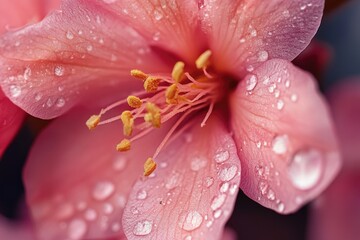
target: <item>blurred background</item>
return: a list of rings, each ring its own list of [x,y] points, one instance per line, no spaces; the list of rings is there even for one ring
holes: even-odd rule
[[[356,78],[360,81],[360,0],[326,0],[325,16],[314,41],[306,51],[293,62],[297,65],[313,73],[318,80],[321,90],[325,93],[346,81]],[[298,240],[308,239],[311,212],[314,207],[309,204],[296,213],[286,216],[280,215],[259,205],[240,192],[236,204],[234,212],[228,223],[229,227],[236,231],[238,239],[272,239],[283,240],[287,239]],[[23,126],[10,146],[4,154],[0,162],[0,214],[14,223],[21,215],[19,209],[23,209],[24,195],[24,190],[21,173],[28,152],[38,128],[47,122],[33,124],[35,119],[27,118]],[[354,218],[358,222],[360,230],[360,218]],[[359,239],[355,237],[350,239]]]

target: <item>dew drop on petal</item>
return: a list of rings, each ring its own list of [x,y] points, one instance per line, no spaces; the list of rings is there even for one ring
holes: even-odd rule
[[[103,206],[103,210],[105,214],[112,214],[114,212],[114,208],[112,204],[108,203],[105,203]]]
[[[160,11],[156,10],[154,12],[154,16],[155,20],[159,21],[160,20],[163,18],[163,15]]]
[[[285,104],[283,100],[280,99],[278,100],[276,105],[278,110],[282,110],[283,109]]]
[[[71,31],[67,31],[66,36],[67,39],[72,40],[74,37],[73,33]]]
[[[234,178],[237,172],[237,166],[233,165],[223,165],[222,169],[220,170],[219,175],[220,180],[225,181],[223,182],[229,181]]]
[[[198,171],[203,168],[207,165],[207,159],[206,159],[202,157],[194,157],[193,160],[192,159],[190,166],[191,164],[191,170],[196,171]]]
[[[10,95],[15,98],[20,96],[22,91],[20,87],[16,85],[10,85]]]
[[[64,72],[64,67],[60,66],[56,66],[54,69],[54,74],[59,77],[62,76],[63,76]]]
[[[75,219],[71,221],[68,227],[68,237],[73,240],[75,240],[82,239],[84,236],[87,230],[87,226],[85,222],[83,220],[79,219]]]
[[[258,54],[258,61],[263,62],[267,60],[268,60],[269,55],[267,51],[259,51]]]
[[[106,199],[111,196],[114,192],[115,188],[113,184],[109,181],[99,181],[95,186],[93,190],[92,195],[95,200],[101,201]]]
[[[304,190],[310,189],[310,188],[314,187],[321,177],[323,165],[323,155],[318,151],[314,149],[309,149],[305,150],[302,150],[296,153],[293,157],[291,161],[288,166],[288,174],[293,185],[299,189]]]
[[[137,222],[133,229],[133,234],[137,236],[144,236],[150,234],[152,230],[153,225],[151,221],[145,220]]]
[[[214,182],[214,178],[209,176],[210,177],[206,177],[205,180],[205,186],[208,187],[212,186]]]
[[[222,211],[223,210],[220,209],[216,210],[213,214],[214,218],[217,219],[222,215]]]
[[[58,98],[56,102],[56,106],[59,107],[59,108],[64,107],[66,102],[64,98]]]
[[[292,94],[290,98],[292,102],[296,102],[298,98],[299,97],[295,94]]]
[[[238,189],[239,188],[238,185],[235,184],[231,186],[229,190],[230,195],[234,195]]]
[[[255,75],[251,75],[247,77],[245,81],[246,81],[246,90],[248,91],[252,91],[255,87],[257,84],[257,77]]]
[[[139,190],[137,193],[137,197],[135,197],[139,200],[143,200],[146,199],[147,195],[147,192],[143,189]]]
[[[36,102],[37,100],[37,102],[40,101],[42,98],[42,94],[40,93],[36,93],[34,98]]]
[[[221,150],[221,151],[216,152],[214,158],[215,162],[220,163],[224,162],[229,159],[230,155],[229,151],[225,150]]]
[[[283,211],[284,213],[285,207],[284,203],[280,202],[277,204],[277,208],[278,212],[282,213]]]
[[[227,182],[225,182],[221,184],[219,190],[221,193],[226,193],[229,189],[230,184]]]
[[[221,207],[224,203],[226,199],[226,194],[221,194],[213,198],[212,202],[210,207],[211,207],[212,210],[215,210]]]
[[[191,231],[196,229],[199,228],[203,220],[203,217],[199,212],[195,211],[184,212],[180,217],[179,223],[179,227],[187,231]]]
[[[88,221],[92,221],[96,220],[97,216],[97,212],[93,209],[87,209],[84,214],[84,218]]]
[[[281,154],[283,154],[287,152],[289,145],[289,139],[287,135],[277,135],[272,141],[272,148],[273,152],[280,155]]]

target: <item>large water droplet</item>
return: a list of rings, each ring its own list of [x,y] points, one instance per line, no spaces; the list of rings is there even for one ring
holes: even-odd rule
[[[75,219],[71,221],[68,228],[68,237],[73,240],[75,240],[82,239],[84,236],[87,230],[87,226],[85,222],[83,220],[79,219]]]
[[[248,91],[252,91],[255,87],[257,84],[257,77],[255,75],[251,75],[247,77],[246,82],[246,90]]]
[[[288,167],[288,174],[294,186],[302,190],[306,190],[311,188],[315,186],[315,185],[319,180],[321,176],[323,164],[323,158],[322,154],[318,151],[314,149],[309,149],[307,150],[303,150],[296,153],[293,157]]]
[[[220,163],[224,162],[229,159],[230,155],[229,151],[225,150],[223,150],[216,152],[216,153],[214,157],[215,162]]]
[[[112,195],[113,193],[115,189],[115,188],[112,182],[108,181],[101,181],[96,184],[93,190],[92,194],[95,200],[101,201],[106,199]]]
[[[20,87],[16,85],[10,85],[10,95],[13,97],[18,97],[20,96],[22,91]]]
[[[60,108],[64,107],[66,102],[64,98],[58,98],[56,101],[56,106]]]
[[[203,217],[199,212],[195,211],[191,211],[183,213],[180,217],[179,224],[179,225],[181,228],[187,231],[191,231],[197,229],[201,224],[203,220]]]
[[[143,189],[142,189],[138,191],[137,194],[137,198],[138,200],[142,200],[146,199],[147,195],[147,192]]]
[[[264,50],[265,51],[259,51],[258,54],[258,61],[259,61],[263,62],[267,60],[269,56],[268,52]]]
[[[63,76],[65,69],[64,71],[64,67],[60,66],[56,66],[54,69],[54,74],[57,76]]]
[[[152,222],[147,220],[142,221],[138,222],[137,222],[133,229],[133,234],[139,236],[144,236],[150,234],[152,230],[152,226],[153,226]]]
[[[214,210],[215,210],[221,207],[224,203],[226,199],[226,194],[221,194],[213,198],[211,205],[211,209]]]
[[[287,152],[289,144],[289,139],[287,135],[279,135],[275,137],[272,142],[272,149],[274,153],[279,154],[283,154]]]
[[[237,172],[237,166],[233,165],[224,165],[221,170],[220,169],[219,176],[220,180],[225,181],[229,181],[234,178]]]

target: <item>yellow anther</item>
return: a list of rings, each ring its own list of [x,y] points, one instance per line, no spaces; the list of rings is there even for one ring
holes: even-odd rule
[[[161,125],[161,115],[160,110],[155,104],[148,102],[146,105],[146,110],[149,112],[144,115],[144,120],[151,123],[153,127],[159,128]]]
[[[131,75],[132,76],[139,79],[143,80],[147,80],[145,79],[149,76],[143,72],[142,71],[137,69],[134,69],[130,71]]]
[[[144,83],[144,89],[148,92],[152,92],[156,91],[160,82],[160,79],[155,77],[149,76],[151,77],[146,78],[145,82]]]
[[[165,94],[166,98],[166,102],[169,104],[175,104],[177,103],[178,89],[177,84],[173,84],[169,86],[166,90]]]
[[[204,68],[204,67],[208,66],[209,62],[209,59],[212,53],[210,50],[208,50],[206,51],[199,56],[195,62],[197,68],[200,69]]]
[[[174,79],[176,83],[181,82],[182,79],[184,74],[184,69],[185,65],[184,62],[180,61],[178,61],[174,66],[172,72],[172,78]]]
[[[120,117],[121,120],[123,124],[123,133],[125,136],[129,136],[131,135],[133,130],[134,120],[131,112],[129,111],[123,111]]]
[[[155,170],[157,165],[155,161],[154,162],[153,158],[150,157],[145,161],[144,166],[144,176],[148,176]]]
[[[130,107],[135,108],[140,108],[142,104],[142,103],[141,99],[135,96],[133,96],[131,95],[127,97],[127,102]]]
[[[117,143],[116,149],[117,151],[121,151],[121,152],[130,150],[131,146],[131,144],[130,140],[126,139],[123,139],[118,145]]]
[[[87,127],[91,130],[95,128],[96,128],[97,124],[98,125],[100,121],[100,116],[98,115],[92,115],[86,122]]]

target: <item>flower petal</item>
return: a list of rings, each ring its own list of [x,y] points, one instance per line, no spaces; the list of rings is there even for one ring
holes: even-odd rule
[[[1,157],[3,153],[17,132],[21,124],[24,117],[24,112],[16,106],[12,104],[10,100],[6,97],[0,89],[0,157]]]
[[[326,106],[314,84],[314,80],[310,75],[295,67],[290,63],[284,60],[275,59],[266,62],[243,80],[231,98],[232,127],[234,132],[239,155],[243,168],[241,189],[250,197],[265,206],[282,213],[293,212],[303,204],[315,197],[328,185],[338,171],[340,163],[339,153],[334,134],[333,126]]]
[[[123,209],[132,186],[136,179],[142,175],[142,165],[145,159],[154,152],[156,144],[160,142],[163,132],[161,131],[149,135],[134,143],[131,151],[124,153],[118,153],[115,149],[116,144],[121,140],[121,126],[116,124],[103,125],[90,132],[84,124],[90,114],[82,109],[75,109],[68,114],[56,120],[46,129],[40,135],[30,153],[24,173],[24,179],[28,203],[39,234],[39,239],[92,239],[97,238],[101,239],[114,236],[123,236],[121,221]]]
[[[202,8],[203,26],[209,37],[210,45],[214,52],[213,57],[216,67],[220,70],[228,72],[242,77],[246,71],[251,71],[262,62],[274,58],[280,58],[291,60],[295,58],[308,44],[319,26],[322,14],[324,2],[323,0],[302,0],[298,1],[286,0],[262,1],[254,0],[244,1],[222,0],[205,0]]]
[[[140,178],[133,188],[124,212],[123,219],[124,230],[128,239],[219,239],[222,233],[224,225],[232,211],[238,190],[240,178],[240,162],[237,155],[234,141],[222,122],[218,117],[213,116],[204,128],[200,128],[199,118],[190,131],[181,135],[167,146],[156,159],[159,166],[154,175],[147,178]]]
[[[122,19],[135,29],[150,42],[152,46],[156,46],[176,54],[191,63],[201,54],[201,48],[205,42],[200,30],[198,22],[198,13],[199,9],[197,0],[174,0],[170,1],[156,0],[148,0],[136,1],[130,0],[114,1],[100,0],[100,2],[104,2],[104,6],[117,14]]]
[[[94,3],[82,0],[76,1],[65,1],[61,10],[53,13],[38,24],[32,25],[16,32],[11,32],[3,36],[0,40],[0,75],[3,80],[1,86],[7,96],[16,104],[32,115],[42,118],[50,118],[58,116],[66,111],[76,104],[81,103],[95,105],[101,96],[121,93],[124,86],[130,91],[137,83],[131,84],[129,70],[137,67],[145,71],[151,70],[155,72],[165,70],[164,66],[148,46],[145,40],[131,28],[127,26],[113,14]]]

